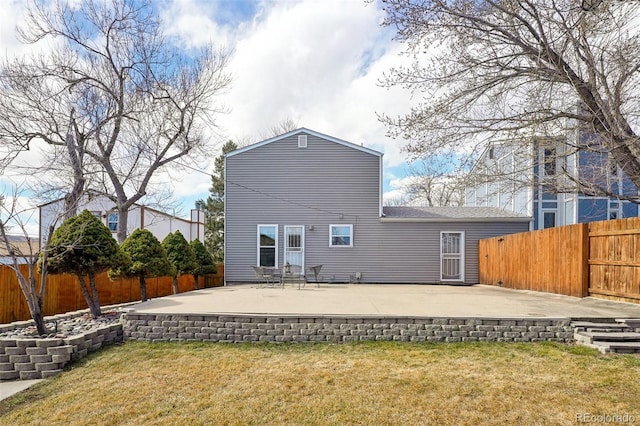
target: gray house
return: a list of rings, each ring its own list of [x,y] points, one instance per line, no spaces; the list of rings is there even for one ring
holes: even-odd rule
[[[281,268],[286,264],[302,266],[302,270],[315,265],[323,265],[320,274],[323,281],[338,282],[398,283],[446,283],[471,284],[478,283],[478,240],[486,237],[528,231],[531,218],[492,208],[442,208],[382,207],[382,153],[307,129],[303,128],[234,151],[226,155],[225,224],[225,278],[227,283],[256,281],[252,265]]]

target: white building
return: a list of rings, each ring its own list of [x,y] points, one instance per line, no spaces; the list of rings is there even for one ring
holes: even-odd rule
[[[192,208],[189,219],[177,217],[143,205],[135,204],[129,210],[127,225],[127,235],[131,234],[135,229],[148,229],[161,241],[170,233],[179,230],[187,241],[197,240],[204,241],[204,211]],[[102,220],[115,236],[118,225],[118,216],[113,201],[103,196],[89,196],[79,203],[78,213],[86,209],[93,213]],[[40,241],[45,242],[48,238],[48,230],[53,223],[56,229],[63,221],[62,216],[64,209],[64,199],[59,199],[39,206],[39,235]]]

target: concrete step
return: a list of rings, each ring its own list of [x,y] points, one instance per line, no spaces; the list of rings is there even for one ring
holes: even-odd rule
[[[595,342],[594,345],[598,347],[599,350],[604,353],[610,352],[621,353],[636,353],[640,354],[640,342]]]
[[[597,341],[610,342],[621,342],[623,341],[640,342],[640,333],[632,332],[610,332],[588,331],[578,331],[574,333],[576,339],[588,343],[593,343]]]
[[[580,331],[593,331],[597,330],[616,331],[622,331],[626,330],[630,328],[627,324],[623,323],[609,322],[597,322],[581,321],[577,321],[571,323],[574,329]]]
[[[629,332],[633,332],[636,330],[630,327],[619,327],[613,328],[609,327],[605,328],[595,327],[588,327],[585,329],[580,331],[592,332],[597,333],[610,333]]]
[[[636,330],[640,330],[640,317],[639,319],[633,318],[634,319],[630,319],[626,318],[628,319],[616,319],[616,322],[626,325]]]

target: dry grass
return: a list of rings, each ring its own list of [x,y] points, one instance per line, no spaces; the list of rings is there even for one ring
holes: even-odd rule
[[[640,423],[640,358],[631,356],[602,356],[588,349],[550,344],[409,344],[379,343],[332,345],[301,345],[149,344],[129,342],[122,346],[111,347],[89,357],[69,371],[0,403],[0,424],[128,425],[211,424],[237,425],[290,424],[300,425],[323,424],[473,425],[482,424],[575,424],[578,413],[633,415]]]

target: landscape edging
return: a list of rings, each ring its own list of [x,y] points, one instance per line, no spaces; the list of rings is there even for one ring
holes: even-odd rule
[[[83,333],[65,337],[43,338],[0,338],[0,381],[7,380],[23,380],[48,378],[60,373],[67,363],[81,359],[89,353],[108,345],[123,341],[123,323],[113,323]]]
[[[523,342],[548,341],[570,343],[574,341],[570,318],[473,318],[371,317],[329,316],[296,316],[221,314],[159,314],[127,312],[123,317],[125,339],[147,341],[197,341],[238,343],[243,342],[330,342],[335,343],[363,341],[457,342],[472,341]]]

